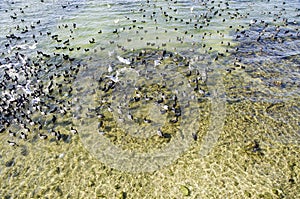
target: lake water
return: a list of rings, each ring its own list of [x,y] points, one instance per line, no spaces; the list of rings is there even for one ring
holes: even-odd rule
[[[124,1],[88,1],[80,0],[58,1],[54,0],[28,1],[0,1],[0,93],[1,97],[0,154],[1,198],[193,198],[299,198],[300,167],[299,163],[300,123],[300,72],[300,1],[266,1],[174,0]]]

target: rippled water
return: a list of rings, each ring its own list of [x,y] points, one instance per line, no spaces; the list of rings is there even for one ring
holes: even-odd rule
[[[300,2],[295,0],[289,1],[176,1],[140,1],[136,0],[102,1],[23,1],[0,1],[0,43],[1,115],[0,138],[1,146],[0,163],[1,185],[0,196],[6,198],[46,197],[51,198],[67,197],[72,198],[181,198],[186,195],[192,198],[224,198],[230,194],[233,198],[298,198],[300,177],[299,152],[300,130],[299,111],[300,77],[299,73],[300,37]],[[78,130],[78,135],[71,132],[73,128]],[[28,139],[22,139],[25,133]],[[42,135],[49,137],[42,140]]]

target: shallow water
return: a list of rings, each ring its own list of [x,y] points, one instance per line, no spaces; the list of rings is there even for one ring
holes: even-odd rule
[[[299,114],[300,78],[299,67],[300,41],[300,1],[174,1],[109,1],[21,1],[4,1],[0,3],[0,51],[1,104],[0,167],[1,183],[0,196],[4,198],[83,198],[181,198],[185,196],[192,198],[251,198],[298,198],[300,174],[299,157],[300,127]],[[78,134],[72,134],[71,127],[78,130]],[[46,140],[41,139],[39,134],[48,135]],[[59,131],[61,135],[60,141],[54,134]],[[26,140],[21,138],[22,132],[28,136]],[[11,146],[8,141],[14,142],[19,146]]]

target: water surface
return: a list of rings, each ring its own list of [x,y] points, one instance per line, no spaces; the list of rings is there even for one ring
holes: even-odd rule
[[[223,198],[229,195],[233,198],[296,198],[299,193],[299,91],[300,80],[299,73],[300,36],[299,27],[300,6],[299,1],[163,1],[82,1],[21,1],[4,1],[0,3],[0,46],[1,112],[1,147],[0,162],[1,186],[0,195],[5,198],[26,198],[31,197],[66,198],[181,198],[186,195],[191,198]],[[61,140],[57,140],[54,132],[61,132]],[[23,101],[24,96],[27,100],[23,107],[17,101]],[[71,127],[78,130],[78,134],[72,134]],[[46,140],[41,139],[39,134],[48,135]],[[25,140],[21,138],[22,132],[29,137]],[[14,142],[19,146],[11,146],[8,141]],[[182,114],[176,117],[178,109]]]

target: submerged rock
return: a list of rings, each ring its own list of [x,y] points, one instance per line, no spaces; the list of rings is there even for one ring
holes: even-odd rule
[[[181,185],[180,188],[180,190],[183,196],[189,196],[190,195],[190,191],[187,186],[183,185]]]

